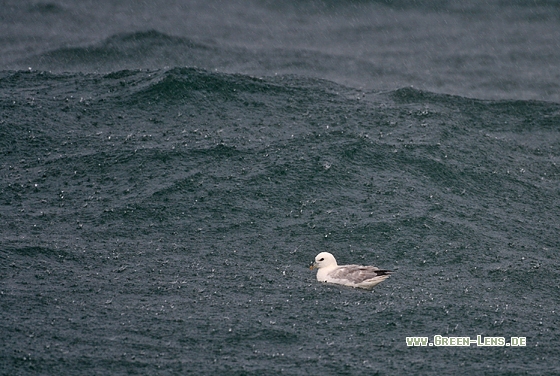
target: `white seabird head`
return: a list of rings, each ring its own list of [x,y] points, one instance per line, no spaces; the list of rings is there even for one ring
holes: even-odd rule
[[[321,252],[315,257],[315,261],[311,267],[311,269],[319,269],[327,267],[335,267],[337,266],[337,262],[335,258],[331,253],[327,252]]]

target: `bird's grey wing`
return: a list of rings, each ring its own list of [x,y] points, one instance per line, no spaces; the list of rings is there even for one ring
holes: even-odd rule
[[[344,265],[346,266],[341,266],[329,273],[330,277],[338,279],[345,279],[353,283],[360,283],[364,281],[378,276],[388,275],[392,272],[388,270],[381,270],[377,268],[372,266],[350,265]]]

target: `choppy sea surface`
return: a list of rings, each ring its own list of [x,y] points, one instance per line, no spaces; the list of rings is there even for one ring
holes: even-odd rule
[[[0,375],[150,374],[299,375],[490,374],[558,374],[560,190],[560,4],[555,1],[288,1],[1,1],[0,5]],[[341,264],[357,263],[395,270],[392,276],[371,291],[318,283],[308,265],[321,250],[333,253]],[[432,344],[436,335],[484,340],[502,336],[508,345],[454,347],[446,346],[407,346],[406,337],[427,337]],[[525,337],[526,346],[510,346],[512,337]]]

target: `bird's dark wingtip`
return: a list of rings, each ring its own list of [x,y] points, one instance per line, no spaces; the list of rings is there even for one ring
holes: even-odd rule
[[[376,274],[380,276],[385,275],[389,275],[394,272],[390,270],[376,270]]]

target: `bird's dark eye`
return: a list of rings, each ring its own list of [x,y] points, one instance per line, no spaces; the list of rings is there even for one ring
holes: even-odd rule
[[[324,258],[322,258],[318,261],[324,261]]]

